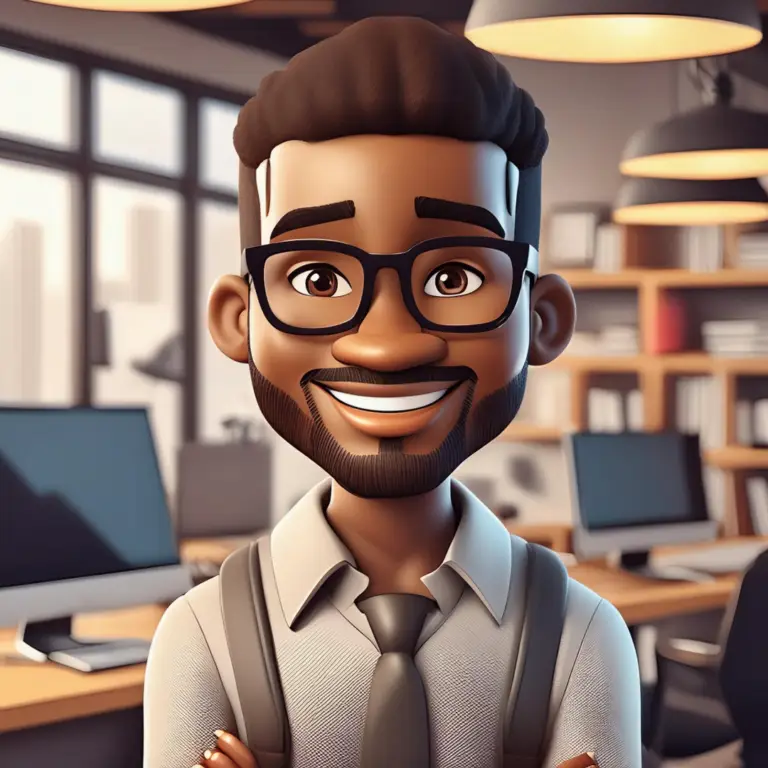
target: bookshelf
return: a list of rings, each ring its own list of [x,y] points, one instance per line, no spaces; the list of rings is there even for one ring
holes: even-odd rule
[[[685,343],[670,344],[668,351],[663,340],[666,304],[673,301],[682,306],[683,324],[690,322],[686,314],[698,314],[694,322],[713,319],[706,315],[710,295],[716,294],[719,303],[738,304],[740,293],[765,291],[768,299],[768,265],[739,266],[740,229],[728,227],[721,236],[721,267],[702,272],[670,265],[675,262],[681,232],[670,228],[622,227],[620,271],[602,273],[588,268],[542,269],[560,274],[573,287],[580,312],[612,292],[636,300],[638,341],[636,354],[577,354],[567,352],[545,370],[567,372],[570,381],[571,421],[561,427],[514,423],[504,432],[503,440],[531,444],[558,445],[565,430],[585,430],[590,428],[590,392],[600,385],[595,382],[601,377],[624,377],[635,381],[642,398],[642,428],[647,431],[679,428],[679,382],[684,379],[705,379],[716,383],[715,401],[722,424],[718,447],[703,445],[705,464],[721,471],[725,486],[722,525],[724,535],[748,535],[754,532],[745,485],[754,473],[768,473],[768,447],[742,446],[737,438],[737,402],[742,380],[764,378],[768,399],[768,355],[737,356],[709,354],[701,341],[690,343],[690,328]],[[689,305],[697,303],[705,308],[689,313]]]

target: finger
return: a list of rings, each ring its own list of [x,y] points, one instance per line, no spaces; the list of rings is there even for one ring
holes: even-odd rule
[[[202,763],[204,768],[241,768],[238,764],[234,762],[226,755],[218,750],[206,750],[203,756],[203,761]]]
[[[584,754],[566,761],[559,766],[559,768],[598,768],[593,753],[584,753]]]
[[[216,744],[217,748],[235,762],[238,768],[257,768],[257,764],[253,755],[247,747],[233,735],[222,731],[216,731],[217,740]]]

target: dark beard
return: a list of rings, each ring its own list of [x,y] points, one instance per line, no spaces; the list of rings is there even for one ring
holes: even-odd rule
[[[344,449],[325,426],[317,411],[308,382],[301,384],[312,416],[307,416],[290,397],[265,378],[256,368],[249,351],[249,366],[253,389],[263,416],[279,435],[322,468],[349,493],[365,498],[395,498],[425,494],[440,485],[467,458],[502,433],[515,417],[522,403],[527,377],[527,365],[505,386],[482,399],[468,419],[475,383],[471,382],[457,423],[439,447],[428,454],[409,454],[404,452],[402,439],[381,439],[379,454],[355,455]]]

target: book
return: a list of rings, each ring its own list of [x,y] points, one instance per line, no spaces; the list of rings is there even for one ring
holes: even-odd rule
[[[686,434],[699,434],[702,449],[707,450],[720,447],[725,443],[725,426],[722,388],[719,380],[712,377],[680,377],[676,383],[675,400],[676,426],[679,431]]]
[[[748,446],[752,446],[754,442],[753,415],[753,404],[749,401],[738,401],[735,406],[735,433],[736,441],[739,445]]]
[[[684,230],[682,242],[683,254],[683,266],[693,271],[706,272],[717,271],[723,267],[724,242],[724,235],[721,227],[693,227]]]
[[[768,400],[762,399],[755,402],[753,408],[753,424],[752,445],[764,446],[768,445]]]
[[[591,388],[588,393],[588,427],[591,432],[620,432],[625,429],[624,404],[621,392],[599,388]]]
[[[599,225],[596,232],[593,270],[600,272],[619,272],[622,267],[622,231],[619,226],[609,223]]]
[[[659,308],[656,316],[651,319],[651,328],[648,352],[652,354],[666,354],[681,351],[685,346],[687,332],[686,311],[685,303],[681,297],[669,292],[662,292],[659,297]]]
[[[643,395],[640,390],[631,390],[626,397],[626,428],[631,431],[641,432],[644,428],[644,406]]]
[[[761,536],[768,535],[768,480],[763,476],[755,476],[747,479],[746,484],[746,490],[749,508],[754,534]]]

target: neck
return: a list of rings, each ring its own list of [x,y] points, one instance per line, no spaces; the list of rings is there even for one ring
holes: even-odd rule
[[[432,491],[413,497],[379,499],[361,498],[346,491],[334,481],[330,501],[326,511],[328,522],[353,555],[359,569],[369,577],[370,583],[366,595],[403,592],[430,595],[420,578],[434,570],[441,564],[456,531],[457,523],[451,500],[449,479]]]

